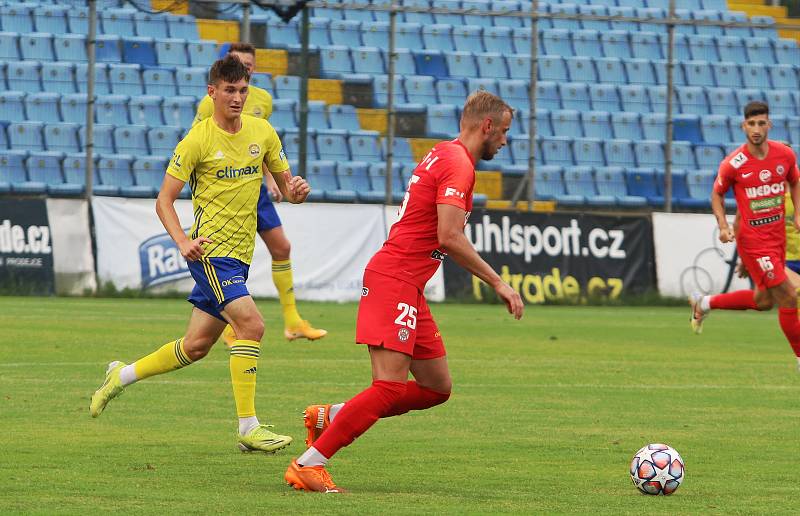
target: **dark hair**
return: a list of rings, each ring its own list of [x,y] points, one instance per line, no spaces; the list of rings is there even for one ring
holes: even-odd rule
[[[747,119],[754,116],[763,115],[769,115],[769,109],[768,105],[764,102],[760,101],[750,101],[744,108],[744,118]]]
[[[228,53],[235,52],[246,53],[255,56],[256,52],[255,46],[249,43],[239,42],[234,42],[236,43],[231,43],[228,49]]]
[[[226,55],[225,57],[214,62],[209,72],[208,81],[208,85],[216,85],[221,80],[232,83],[238,82],[243,79],[249,83],[250,76],[244,64],[234,56]]]

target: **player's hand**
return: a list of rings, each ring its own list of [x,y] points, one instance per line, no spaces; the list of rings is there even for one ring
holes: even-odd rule
[[[505,302],[508,312],[513,315],[516,320],[520,320],[523,315],[524,305],[519,294],[514,289],[504,282],[501,282],[495,289],[498,296]]]
[[[213,243],[213,241],[205,237],[200,237],[193,240],[187,240],[178,244],[181,255],[188,261],[197,261],[203,256],[204,250],[201,244],[209,243]]]
[[[719,240],[723,243],[728,243],[734,241],[734,235],[733,231],[730,227],[720,228],[719,236]]]
[[[271,183],[267,188],[270,195],[274,202],[279,203],[284,198],[279,188],[276,183]]]
[[[306,180],[299,176],[292,176],[289,171],[284,172],[284,177],[289,195],[287,199],[289,202],[297,204],[304,202],[308,196],[311,190],[309,185]]]
[[[738,261],[736,267],[736,273],[739,278],[745,279],[749,277],[749,274],[746,268],[741,261]]]

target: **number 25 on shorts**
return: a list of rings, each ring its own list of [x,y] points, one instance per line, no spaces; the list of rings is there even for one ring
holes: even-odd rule
[[[397,308],[400,312],[400,315],[395,319],[395,323],[402,326],[406,326],[411,329],[416,329],[416,322],[417,308],[409,305],[405,303],[398,303]]]

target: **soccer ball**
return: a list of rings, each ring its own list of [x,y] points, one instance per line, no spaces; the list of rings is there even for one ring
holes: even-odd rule
[[[634,485],[643,493],[653,495],[669,495],[675,492],[683,481],[685,473],[684,461],[676,450],[665,444],[655,443],[641,448],[633,457],[630,468],[630,474]]]

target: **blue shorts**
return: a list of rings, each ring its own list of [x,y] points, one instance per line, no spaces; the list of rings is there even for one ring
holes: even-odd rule
[[[788,260],[785,262],[785,266],[796,273],[800,274],[800,260]]]
[[[266,230],[270,230],[281,226],[282,224],[265,184],[262,183],[257,206],[257,231],[260,232]]]
[[[194,261],[187,261],[189,270],[196,284],[189,296],[188,301],[201,310],[225,322],[221,313],[226,304],[238,298],[250,295],[246,286],[246,282],[249,272],[249,265],[237,259],[229,258],[212,257]]]

